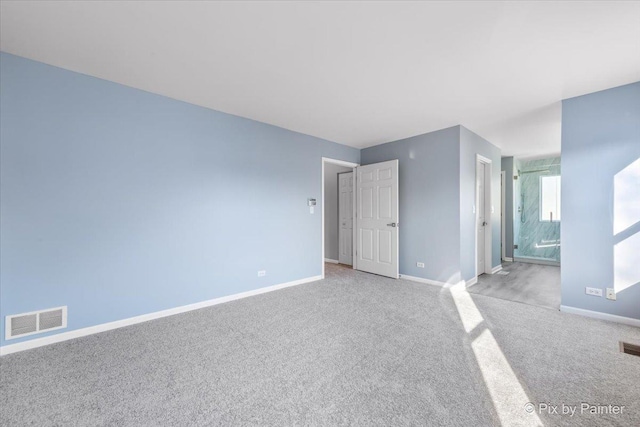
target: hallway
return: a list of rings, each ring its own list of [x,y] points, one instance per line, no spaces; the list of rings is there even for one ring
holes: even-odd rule
[[[468,288],[469,293],[482,295],[558,310],[560,306],[560,267],[518,262],[503,262],[503,270],[493,275],[484,274],[478,277],[478,283]]]

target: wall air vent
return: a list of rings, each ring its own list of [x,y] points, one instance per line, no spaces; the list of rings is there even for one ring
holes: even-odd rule
[[[9,339],[26,336],[67,327],[67,306],[33,312],[25,313],[14,315],[6,316],[5,331],[5,339]]]
[[[636,356],[640,356],[640,345],[637,345],[621,341],[620,344],[620,351],[624,353]]]

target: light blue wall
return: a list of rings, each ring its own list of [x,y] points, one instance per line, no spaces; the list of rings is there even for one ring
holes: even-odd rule
[[[0,330],[4,331],[4,316],[68,304],[67,331],[321,274],[321,214],[310,214],[306,198],[321,196],[321,156],[359,163],[359,150],[283,129],[214,111],[3,53],[0,57],[1,128],[1,259]],[[256,277],[259,269],[266,269],[267,277]],[[1,345],[23,341],[18,338],[5,343],[3,333]]]
[[[562,305],[640,319],[640,282],[619,293],[616,301],[585,295],[585,286],[601,288],[613,287],[614,277],[614,249],[616,244],[631,239],[637,241],[640,230],[640,218],[624,232],[614,233],[614,177],[640,158],[640,82],[563,101],[562,122],[562,271]],[[630,272],[640,279],[640,267],[635,264]],[[636,247],[634,257],[640,252],[640,247]]]
[[[491,159],[493,163],[491,185],[495,211],[491,218],[493,230],[492,237],[492,266],[500,265],[500,150],[490,143],[461,125],[450,128],[390,143],[363,149],[361,155],[362,165],[395,159],[399,159],[400,239],[400,273],[407,275],[443,282],[456,282],[462,279],[467,280],[475,277],[475,215],[472,210],[475,200],[475,181],[476,153]],[[425,262],[425,268],[417,268],[416,262]],[[457,217],[451,212],[460,212]]]
[[[513,190],[514,182],[513,178],[514,174],[514,157],[503,157],[501,160],[501,169],[505,174],[505,219],[504,217],[505,225],[505,257],[512,258],[514,253],[513,244],[514,240],[513,235],[514,205],[514,194]]]
[[[478,135],[460,125],[460,243],[461,253],[460,258],[462,278],[468,280],[476,276],[476,233],[475,228],[476,216],[474,212],[476,184],[476,165],[477,153],[492,161],[491,176],[491,196],[493,211],[491,216],[492,234],[492,268],[501,264],[501,222],[500,218],[501,202],[501,186],[500,182],[501,162],[501,153],[500,149]]]
[[[399,159],[400,269],[401,274],[445,282],[449,280],[459,281],[460,238],[459,217],[452,213],[459,212],[459,178],[459,126],[438,131],[368,148],[362,150],[361,159],[363,165],[395,159]],[[416,262],[425,262],[425,268],[417,268]]]

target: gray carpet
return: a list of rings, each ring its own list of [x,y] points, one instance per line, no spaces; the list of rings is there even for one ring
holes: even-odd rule
[[[503,270],[509,275],[487,274],[480,275],[477,283],[467,289],[471,293],[488,296],[558,310],[561,302],[561,286],[560,267],[518,262],[503,262]]]
[[[537,307],[400,280],[392,280],[328,264],[326,280],[303,285],[0,358],[0,421],[3,426],[104,425],[114,426],[207,425],[439,425],[462,426],[521,425],[640,425],[640,358],[619,353],[618,339],[640,343],[640,329],[542,309]],[[571,405],[583,403],[625,405],[622,415],[587,415],[526,414],[523,400]]]

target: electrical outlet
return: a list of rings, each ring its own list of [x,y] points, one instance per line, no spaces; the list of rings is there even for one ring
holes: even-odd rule
[[[600,297],[603,295],[602,290],[603,289],[587,287],[585,289],[587,295],[597,296]]]
[[[425,266],[425,264],[421,262],[417,262],[417,267],[422,268],[426,267]]]
[[[607,299],[615,301],[616,300],[616,296],[615,289],[613,288],[606,288],[606,297]]]
[[[266,270],[259,270],[258,273],[258,277],[261,277],[266,276]]]

